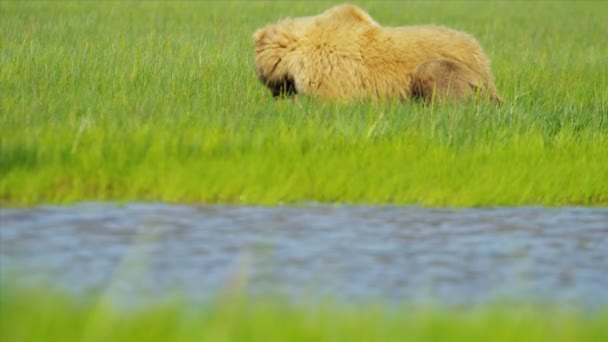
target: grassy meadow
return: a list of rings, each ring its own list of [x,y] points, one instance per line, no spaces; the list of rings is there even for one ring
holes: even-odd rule
[[[430,206],[555,205],[608,205],[608,85],[608,2],[356,2],[384,25],[436,23],[467,31],[476,36],[491,57],[499,91],[506,101],[501,108],[488,103],[426,106],[410,102],[336,104],[305,98],[277,101],[256,79],[253,67],[252,32],[258,27],[283,17],[315,14],[335,3],[323,2],[210,2],[136,2],[2,1],[0,5],[0,206],[15,206],[95,200],[265,204],[316,202],[412,204]]]
[[[0,207],[84,201],[158,201],[184,203],[282,204],[312,201],[335,203],[387,203],[431,206],[608,205],[608,2],[518,2],[496,1],[404,2],[356,1],[383,25],[436,23],[467,31],[477,37],[492,60],[498,90],[506,101],[501,108],[486,102],[426,106],[417,102],[364,102],[341,104],[301,97],[293,100],[277,100],[255,79],[251,33],[258,27],[283,17],[310,15],[320,12],[336,2],[276,1],[253,2],[92,1],[0,1]],[[98,298],[85,303],[45,292],[26,292],[12,286],[0,287],[0,340],[5,341],[213,341],[236,340],[265,341],[324,340],[343,341],[442,340],[462,341],[608,341],[608,312],[582,313],[511,306],[489,306],[465,312],[407,308],[390,313],[381,306],[340,307],[336,305],[299,309],[281,306],[281,301],[255,303],[243,298],[197,309],[178,302],[133,312],[119,311]]]

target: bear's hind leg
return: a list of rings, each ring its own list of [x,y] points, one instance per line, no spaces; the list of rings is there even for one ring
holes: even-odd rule
[[[443,102],[450,100],[458,100],[468,98],[479,93],[485,93],[484,84],[478,75],[461,62],[446,59],[444,60],[433,60],[425,62],[418,66],[413,74],[412,91],[412,97],[423,100],[426,102],[436,101]],[[500,103],[501,98],[492,92],[490,97]]]

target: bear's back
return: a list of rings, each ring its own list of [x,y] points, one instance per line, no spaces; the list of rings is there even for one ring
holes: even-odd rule
[[[484,78],[485,82],[490,82],[491,78],[489,60],[476,39],[468,33],[463,32],[441,26],[429,25],[418,25],[414,26],[392,27],[385,28],[386,34],[393,38],[393,42],[394,46],[393,50],[395,59],[404,59],[403,63],[407,64],[407,68],[416,67],[422,63],[429,60],[437,60],[444,59],[458,61],[463,63]]]

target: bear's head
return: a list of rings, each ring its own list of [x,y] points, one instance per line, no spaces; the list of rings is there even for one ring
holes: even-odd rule
[[[284,19],[276,23],[265,26],[255,31],[253,35],[255,50],[255,68],[258,79],[271,90],[274,97],[285,95],[296,95],[299,91],[299,85],[303,80],[298,78],[299,72],[310,62],[311,54],[309,47],[320,42],[311,42],[311,37],[320,37],[319,32],[330,32],[337,30],[348,30],[354,26],[380,26],[365,12],[354,5],[346,4],[333,7],[316,16]]]
[[[300,26],[297,19],[286,19],[275,24],[269,25],[257,30],[254,34],[255,54],[255,64],[256,74],[259,80],[272,91],[274,97],[282,95],[292,95],[297,94],[295,83],[291,69],[296,57],[298,46],[297,46],[300,39],[297,34]]]

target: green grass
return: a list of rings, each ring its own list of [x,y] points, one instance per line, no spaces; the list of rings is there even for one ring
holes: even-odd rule
[[[318,306],[293,306],[277,301],[249,301],[238,296],[226,296],[213,303],[197,307],[185,302],[175,302],[136,309],[112,305],[102,297],[84,302],[79,302],[65,296],[43,292],[16,290],[4,287],[0,294],[0,340],[5,341],[117,341],[302,341],[527,341],[574,341],[608,341],[608,311],[598,311],[586,314],[570,310],[524,305],[490,305],[474,309],[438,309],[430,307],[396,307],[390,310],[383,306],[371,304],[346,306],[329,303]]]
[[[97,200],[275,204],[301,201],[411,204],[441,206],[506,205],[608,205],[608,90],[608,2],[359,2],[377,20],[386,25],[437,23],[471,32],[479,39],[493,62],[499,92],[506,98],[501,108],[485,103],[425,107],[418,103],[323,103],[307,98],[275,101],[257,80],[253,70],[252,32],[258,27],[283,17],[316,14],[331,5],[323,2],[108,2],[0,2],[0,206]]]

